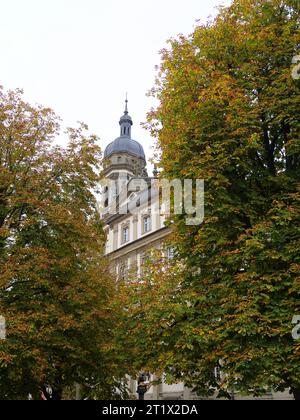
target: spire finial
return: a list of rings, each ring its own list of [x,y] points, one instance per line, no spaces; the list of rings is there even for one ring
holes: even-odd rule
[[[121,137],[127,137],[131,138],[131,127],[133,124],[131,117],[129,116],[128,109],[128,95],[126,92],[125,109],[124,114],[121,118],[119,123],[121,127]]]
[[[125,115],[128,115],[128,93],[126,93],[126,96],[125,105],[126,103],[125,108]]]

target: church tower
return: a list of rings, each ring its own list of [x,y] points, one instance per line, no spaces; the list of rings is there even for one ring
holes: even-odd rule
[[[124,114],[120,119],[119,123],[120,127],[120,137],[119,137],[107,146],[105,150],[103,163],[104,167],[103,176],[107,178],[116,180],[121,177],[129,179],[134,178],[147,178],[148,176],[146,166],[147,165],[144,150],[141,144],[131,138],[131,130],[133,125],[133,121],[128,112],[128,101],[126,98],[126,102]]]

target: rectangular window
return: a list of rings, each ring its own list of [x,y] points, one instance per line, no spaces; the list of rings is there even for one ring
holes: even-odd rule
[[[129,242],[129,226],[127,226],[123,228],[122,233],[122,244],[125,244]]]
[[[128,265],[127,265],[124,263],[123,262],[120,266],[119,276],[119,280],[122,281],[126,281],[128,276]]]
[[[150,255],[144,254],[146,255],[141,256],[140,265],[140,275],[143,276],[147,271],[147,266],[150,262]]]
[[[145,233],[149,233],[152,229],[151,217],[149,216],[145,216],[143,219],[143,231],[144,235]]]
[[[174,247],[168,247],[167,250],[166,255],[167,253],[167,260],[170,261],[174,259],[175,257],[175,251]]]

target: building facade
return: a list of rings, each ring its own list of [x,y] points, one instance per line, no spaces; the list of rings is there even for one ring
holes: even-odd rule
[[[107,239],[106,248],[106,254],[109,258],[112,273],[117,280],[126,280],[128,273],[135,273],[137,277],[141,277],[144,263],[153,249],[164,249],[167,258],[172,258],[172,249],[164,246],[171,231],[165,225],[165,217],[158,212],[159,199],[152,196],[151,183],[154,179],[149,177],[147,170],[147,163],[144,150],[140,143],[132,139],[131,134],[133,122],[128,112],[128,104],[126,99],[126,106],[124,114],[119,121],[120,127],[120,136],[107,146],[104,153],[103,166],[103,176],[108,182],[103,191],[102,198],[102,217],[104,222]],[[181,384],[169,386],[162,381],[162,385],[151,387],[144,398],[149,400],[168,399],[189,399],[190,391]],[[136,396],[138,381],[130,379],[130,386],[131,393]],[[130,211],[131,202],[134,206],[137,211]],[[112,209],[112,202],[118,205]],[[151,382],[152,378],[146,378]]]

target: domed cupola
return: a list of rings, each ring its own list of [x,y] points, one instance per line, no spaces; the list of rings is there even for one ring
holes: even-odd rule
[[[120,119],[119,123],[120,125],[120,136],[107,146],[104,153],[104,174],[108,177],[110,172],[126,172],[130,176],[140,176],[147,177],[146,164],[146,158],[144,150],[141,144],[131,138],[131,129],[133,125],[133,121],[128,112],[128,101],[126,97],[126,104],[124,114]]]

